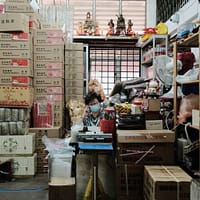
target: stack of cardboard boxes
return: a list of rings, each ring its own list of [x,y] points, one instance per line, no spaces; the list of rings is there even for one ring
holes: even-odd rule
[[[5,4],[4,14],[0,14],[0,71],[1,75],[0,80],[0,91],[1,95],[0,100],[1,113],[0,120],[0,144],[1,142],[0,160],[4,162],[9,159],[12,160],[12,164],[13,174],[22,176],[27,175],[35,175],[37,161],[36,159],[37,155],[35,152],[35,133],[29,134],[30,115],[30,111],[33,101],[33,68],[32,45],[32,37],[30,23],[30,19],[28,15],[33,13],[28,2],[21,1],[17,2],[18,1],[7,0]],[[27,15],[21,12],[26,11]]]

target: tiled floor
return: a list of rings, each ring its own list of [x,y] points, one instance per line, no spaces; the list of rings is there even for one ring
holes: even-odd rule
[[[47,174],[39,174],[33,177],[21,178],[17,178],[12,181],[5,182],[1,182],[0,185],[0,200],[48,200],[48,178]]]

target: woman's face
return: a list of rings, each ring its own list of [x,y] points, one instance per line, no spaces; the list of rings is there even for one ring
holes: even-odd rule
[[[91,112],[98,112],[100,108],[99,105],[99,103],[98,99],[94,98],[96,99],[94,99],[89,103],[89,107]]]

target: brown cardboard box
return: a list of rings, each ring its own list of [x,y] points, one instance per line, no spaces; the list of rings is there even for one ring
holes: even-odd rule
[[[5,49],[9,50],[13,49],[17,49],[30,50],[31,48],[31,43],[30,45],[29,40],[25,41],[1,41],[0,39],[0,49]]]
[[[30,3],[30,0],[6,0],[7,3]]]
[[[50,37],[58,37],[63,38],[65,33],[60,29],[47,29],[45,30],[36,30],[34,33],[35,37],[41,37],[45,38]]]
[[[68,80],[82,80],[83,78],[83,73],[81,72],[75,72],[77,73],[74,72],[70,73],[66,71],[65,72],[65,78]]]
[[[64,55],[64,45],[40,45],[42,46],[37,45],[39,46],[34,46],[34,53],[38,54],[42,53],[41,54],[45,53],[56,54]]]
[[[37,134],[36,135],[36,139],[38,138],[42,138],[42,136],[46,135],[47,137],[52,138],[58,138],[62,136],[62,132],[60,131],[62,131],[61,127],[53,127],[51,128],[31,128],[30,127],[29,132]]]
[[[58,62],[64,62],[64,55],[61,53],[34,53],[34,60],[36,61],[51,62],[55,61]]]
[[[33,69],[29,67],[5,67],[1,68],[0,66],[0,74],[4,76],[28,76],[32,77],[33,75]]]
[[[46,69],[42,70],[34,70],[34,77],[41,78],[54,78],[52,77],[57,78],[64,78],[64,70],[59,70]]]
[[[74,88],[75,87],[82,88],[82,91],[84,86],[84,81],[82,80],[66,80],[65,83],[66,88],[70,87]]]
[[[67,73],[68,71],[68,74],[73,74],[75,72],[84,74],[82,73],[84,73],[84,69],[83,65],[68,65],[66,63],[64,66]]]
[[[82,43],[65,43],[65,50],[67,51],[71,50],[69,51],[83,51],[84,44]]]
[[[39,46],[44,45],[64,45],[64,41],[63,38],[58,37],[54,38],[56,37],[34,37],[34,45],[41,45]]]
[[[0,77],[0,85],[8,85],[12,86],[10,85],[21,86],[33,86],[33,79],[32,77],[24,76],[2,76],[4,77]]]
[[[161,120],[146,120],[145,123],[146,129],[149,130],[162,130],[163,128],[163,121]]]
[[[17,155],[7,156],[0,157],[1,162],[2,161],[10,159],[14,160],[13,161],[14,166],[13,169],[13,175],[16,176],[30,176],[35,175],[37,167],[37,155],[35,152],[33,155],[29,156],[21,156]]]
[[[7,13],[0,15],[0,31],[4,32],[15,31],[29,32],[29,17],[22,13]]]
[[[25,51],[21,49],[19,50],[14,50],[0,49],[0,58],[6,58],[4,59],[11,58],[20,58],[31,59],[32,57],[31,50],[27,50]]]
[[[171,199],[188,200],[190,199],[190,186],[192,178],[178,166],[163,166],[157,165],[159,166],[144,166],[144,199],[147,200],[167,200]]]
[[[0,66],[3,67],[33,67],[33,63],[31,59],[27,59],[15,58],[9,58],[7,59],[3,58],[1,59],[0,60]]]
[[[117,137],[118,143],[154,143],[152,142],[161,143],[171,143],[175,142],[175,134],[173,131],[165,130],[167,129],[163,129],[161,130],[117,130]]]
[[[64,64],[63,62],[59,62],[51,61],[53,62],[49,61],[51,62],[45,61],[35,61],[34,64],[34,69],[37,70],[64,70]]]
[[[75,200],[76,198],[76,189],[75,178],[67,178],[69,179],[57,178],[55,177],[54,179],[53,177],[49,183],[49,200],[65,200],[66,198],[66,197],[71,200]]]
[[[82,60],[84,56],[83,51],[84,50],[76,51],[70,50],[66,51],[65,49],[65,57],[66,59],[73,58],[73,59],[78,58],[82,58]]]
[[[83,93],[83,87],[77,88],[79,87],[67,87],[65,88],[66,94],[67,95],[82,95]]]
[[[16,2],[15,4],[14,2],[8,3],[6,0],[5,5],[5,12],[8,13],[34,13],[34,11],[30,4],[31,3],[20,3],[20,4]]]
[[[160,99],[145,99],[143,100],[146,105],[147,103],[148,111],[160,111]]]
[[[8,41],[28,41],[30,36],[28,32],[0,32],[0,40],[3,41],[1,40],[5,41],[3,40]]]
[[[116,169],[116,194],[117,200],[143,200],[143,186],[144,166],[138,165],[117,164]]]
[[[61,95],[48,95],[42,94],[44,95],[39,95],[35,94],[34,97],[34,101],[47,101],[60,102],[64,102],[64,96],[60,94]]]
[[[38,77],[34,78],[34,86],[38,87],[41,86],[62,86],[63,88],[64,84],[64,79],[62,78],[50,78],[52,79],[46,78],[36,78]]]
[[[83,101],[84,98],[82,93],[82,95],[77,95],[73,94],[71,95],[67,95],[65,96],[66,100],[66,102],[69,102],[71,100],[78,100]]]
[[[171,131],[165,130],[117,130],[117,162],[120,164],[136,164],[140,165],[151,164],[168,164],[170,165],[175,163],[174,151],[175,133]]]
[[[0,106],[13,106],[28,107],[32,106],[33,100],[33,88],[31,87],[24,87],[6,86],[0,86]]]
[[[26,135],[1,135],[0,138],[0,155],[4,155],[23,154],[25,155],[29,154],[33,154],[35,150],[35,133],[30,133]]]
[[[49,95],[60,94],[64,94],[64,88],[61,86],[45,86],[41,87],[42,86],[38,87],[34,87],[34,94],[37,95],[44,94]]]
[[[65,63],[66,65],[70,65],[74,66],[75,65],[79,65],[79,67],[82,67],[83,65],[83,58],[82,57],[78,58],[80,57],[65,57]]]

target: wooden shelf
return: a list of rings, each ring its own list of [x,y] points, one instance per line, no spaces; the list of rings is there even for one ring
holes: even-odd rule
[[[196,33],[183,40],[177,42],[179,47],[198,47],[199,45],[199,41],[198,43],[199,39],[199,33]]]

